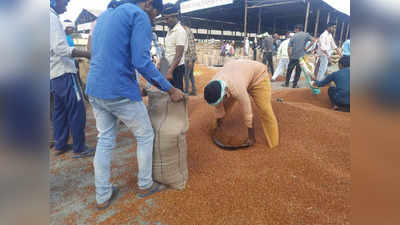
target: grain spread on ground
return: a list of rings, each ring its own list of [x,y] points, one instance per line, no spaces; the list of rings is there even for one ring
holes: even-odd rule
[[[51,220],[57,224],[159,224],[178,225],[185,224],[217,225],[222,224],[237,225],[250,224],[350,224],[351,205],[350,201],[351,181],[350,138],[350,114],[331,110],[326,88],[321,90],[321,94],[317,96],[311,94],[309,89],[292,89],[273,91],[273,107],[279,123],[280,133],[280,145],[272,150],[267,147],[261,126],[255,110],[257,144],[245,150],[230,152],[221,150],[212,141],[210,132],[215,125],[214,109],[203,100],[203,88],[215,73],[215,70],[197,65],[195,71],[200,96],[190,97],[189,110],[190,127],[187,136],[189,179],[184,191],[169,190],[146,199],[135,198],[137,165],[134,155],[135,145],[131,144],[128,150],[118,150],[114,153],[112,181],[121,186],[120,196],[106,211],[95,210],[92,160],[73,161],[69,155],[55,158],[51,153],[50,164],[50,191],[61,196],[51,196]],[[226,123],[232,128],[231,133],[246,138],[247,131],[241,121],[240,112],[233,110]],[[129,131],[119,132],[119,140],[130,137]],[[57,179],[66,179],[59,186],[53,186]],[[81,187],[83,183],[87,183],[85,188]],[[275,101],[280,97],[282,102]]]

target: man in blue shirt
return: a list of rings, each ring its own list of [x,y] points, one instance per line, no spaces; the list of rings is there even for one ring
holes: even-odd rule
[[[322,87],[328,85],[331,81],[335,82],[336,87],[330,87],[328,90],[328,94],[334,110],[350,111],[350,57],[344,55],[339,61],[339,71],[335,72],[328,76],[322,81],[314,81],[312,86]]]
[[[343,50],[343,55],[345,56],[349,56],[351,55],[350,51],[351,53],[350,43],[350,39],[347,39],[343,44],[342,48]]]
[[[98,17],[93,33],[91,47],[92,58],[87,81],[86,91],[96,119],[96,125],[99,132],[96,152],[94,163],[97,209],[106,209],[118,193],[118,189],[110,183],[111,150],[115,147],[117,128],[116,120],[120,119],[135,135],[137,142],[138,179],[139,197],[145,197],[164,189],[164,185],[152,181],[152,159],[154,134],[147,110],[142,100],[141,92],[135,74],[135,69],[156,87],[170,94],[172,101],[180,101],[183,97],[183,93],[171,85],[161,73],[157,70],[150,57],[150,51],[152,36],[151,20],[160,14],[163,8],[162,0],[125,0],[121,4],[117,4],[116,8],[111,7]]]

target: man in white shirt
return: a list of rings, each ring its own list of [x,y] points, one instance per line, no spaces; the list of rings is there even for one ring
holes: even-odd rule
[[[165,56],[167,59],[169,64],[169,68],[166,77],[171,83],[175,87],[183,91],[183,79],[185,72],[185,60],[184,53],[187,51],[188,45],[187,35],[185,30],[181,24],[178,19],[179,5],[177,4],[172,4],[168,3],[165,7],[163,16],[166,20],[169,30],[165,39]]]
[[[287,39],[281,43],[278,49],[277,53],[277,57],[279,61],[278,65],[271,79],[271,81],[275,81],[279,75],[280,75],[285,71],[283,70],[287,70],[289,62],[288,49],[290,38],[293,37],[294,33],[289,33],[289,31],[286,35]],[[292,82],[294,78],[292,73],[291,79],[290,82]]]
[[[317,76],[317,80],[320,81],[324,80],[328,65],[329,61],[329,57],[331,56],[333,50],[336,50],[339,55],[339,50],[337,47],[332,35],[336,30],[336,24],[332,23],[329,23],[327,28],[321,35],[319,39],[318,48],[317,50],[318,62],[317,68],[319,68]]]
[[[50,64],[50,89],[54,97],[54,108],[53,119],[55,146],[56,154],[59,155],[71,150],[71,146],[67,144],[70,132],[73,140],[73,145],[72,147],[74,154],[73,158],[88,157],[94,155],[94,150],[88,148],[85,144],[85,136],[86,114],[85,107],[83,101],[83,95],[78,87],[77,70],[74,62],[73,57],[83,57],[90,58],[90,53],[78,50],[73,47],[68,46],[66,36],[62,24],[59,19],[59,15],[65,12],[68,4],[69,0],[50,0]]]

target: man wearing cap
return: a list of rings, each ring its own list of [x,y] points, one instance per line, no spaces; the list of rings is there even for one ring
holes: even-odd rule
[[[286,80],[284,84],[281,86],[287,87],[289,86],[289,82],[293,69],[296,68],[295,77],[293,83],[293,88],[298,88],[297,84],[299,80],[301,73],[301,68],[299,63],[299,59],[303,57],[304,57],[305,54],[312,46],[315,41],[311,35],[305,32],[303,32],[303,25],[299,24],[300,25],[296,25],[294,30],[295,34],[290,40],[288,50],[289,62],[288,69],[286,75]],[[309,40],[311,43],[308,48],[306,48],[306,44]]]
[[[240,104],[242,110],[245,123],[248,128],[248,144],[252,145],[256,142],[255,138],[254,121],[253,112],[250,97],[251,96],[259,110],[261,120],[268,146],[272,148],[276,147],[279,143],[279,132],[277,120],[273,111],[271,101],[271,86],[266,66],[259,62],[248,60],[231,60],[215,75],[210,83],[204,88],[204,97],[208,104],[216,107],[217,126],[217,130],[221,128],[225,115],[229,112],[236,101]]]
[[[73,23],[69,20],[65,20],[64,23],[65,32],[68,44],[70,47],[74,47],[75,45],[73,39],[71,35],[74,31],[74,27]]]
[[[86,92],[93,108],[93,112],[96,119],[96,126],[99,133],[94,164],[97,208],[102,210],[108,207],[115,198],[119,190],[110,181],[110,169],[112,150],[116,145],[117,127],[117,119],[122,121],[136,137],[137,145],[136,153],[138,165],[138,197],[146,197],[165,189],[165,185],[152,181],[152,161],[154,133],[146,107],[143,102],[140,89],[135,74],[135,69],[148,81],[157,88],[170,94],[172,101],[180,101],[183,97],[183,93],[172,86],[156,68],[151,59],[150,52],[152,37],[151,21],[163,11],[162,0],[126,0],[121,4],[109,8],[98,17],[93,33],[91,50],[92,54],[90,69],[87,80]]]
[[[168,61],[169,65],[168,71],[166,75],[167,79],[171,80],[171,84],[175,87],[183,91],[183,79],[185,72],[185,57],[184,55],[187,50],[188,46],[188,41],[186,32],[184,28],[178,19],[179,8],[179,4],[172,4],[170,3],[165,5],[165,9],[163,15],[169,28],[165,40],[165,55]]]
[[[320,81],[324,80],[327,69],[328,68],[329,58],[332,54],[332,50],[336,50],[337,54],[339,54],[339,50],[334,40],[332,35],[336,30],[336,24],[334,23],[329,23],[325,31],[321,34],[319,39],[317,52],[318,60],[317,68],[319,68],[317,76],[317,80]]]
[[[83,96],[78,87],[77,71],[73,57],[81,57],[90,58],[90,53],[79,50],[73,47],[68,46],[67,40],[63,26],[59,19],[59,15],[65,13],[69,0],[51,0],[50,3],[50,89],[54,97],[54,109],[53,116],[55,147],[57,155],[63,154],[71,149],[71,146],[67,144],[70,132],[73,140],[72,148],[74,153],[73,158],[89,157],[94,155],[94,150],[87,147],[85,143],[85,136],[86,114],[85,106],[83,100]]]

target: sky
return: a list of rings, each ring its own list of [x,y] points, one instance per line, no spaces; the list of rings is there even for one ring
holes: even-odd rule
[[[61,18],[62,20],[69,19],[73,21],[75,21],[77,17],[82,10],[83,8],[90,9],[105,10],[108,4],[111,0],[70,0],[69,4],[67,8],[67,12],[62,15]],[[323,0],[338,10],[349,15],[350,15],[350,0]],[[165,4],[170,2],[174,3],[178,0],[163,0],[164,5]]]

